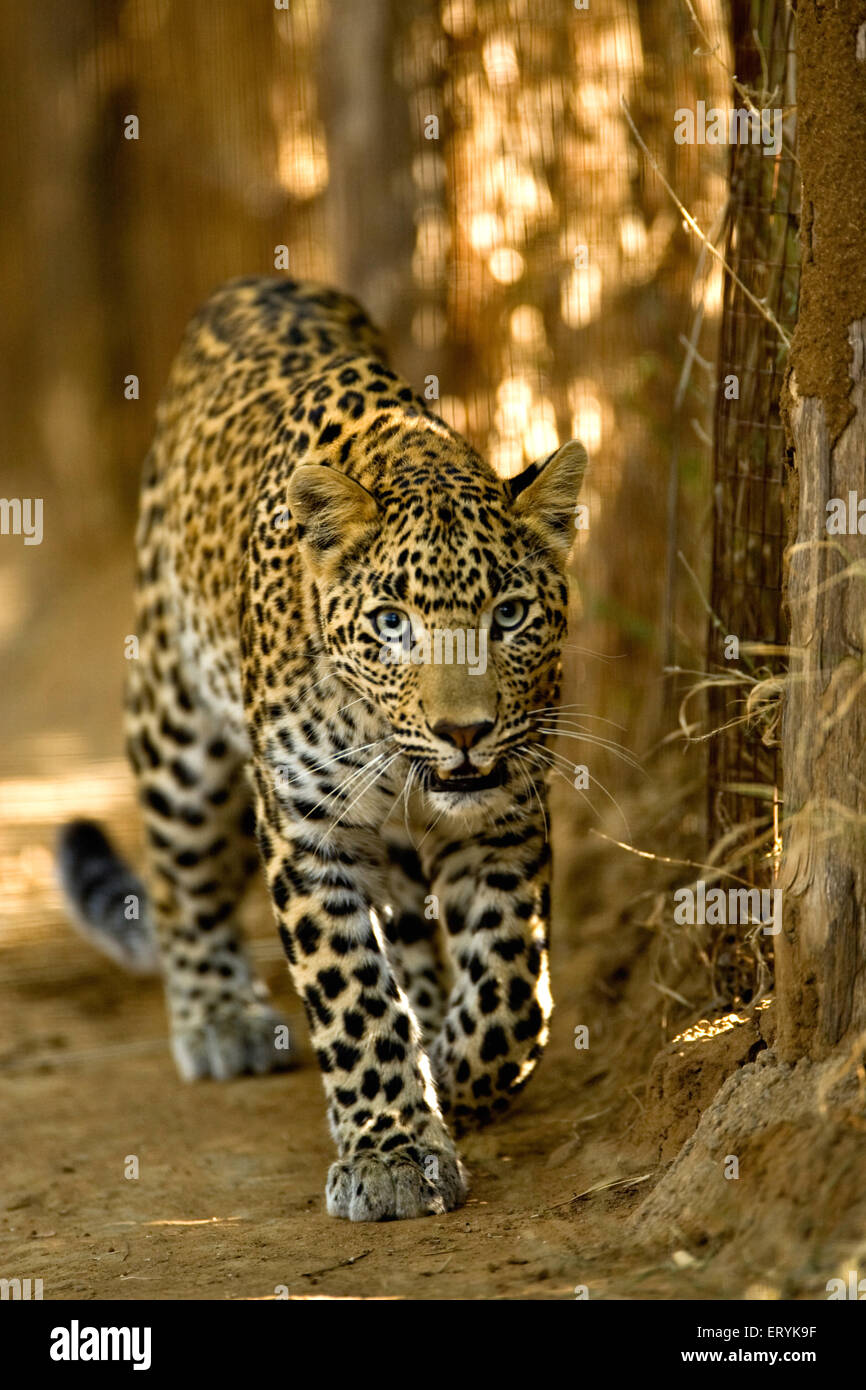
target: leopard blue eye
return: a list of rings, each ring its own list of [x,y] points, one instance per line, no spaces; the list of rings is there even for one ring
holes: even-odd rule
[[[492,617],[494,625],[504,631],[514,630],[521,625],[527,615],[529,604],[524,598],[514,598],[499,603],[493,610]]]
[[[409,617],[401,610],[393,608],[381,608],[373,616],[373,621],[379,635],[389,640],[402,640],[411,635],[411,623]]]

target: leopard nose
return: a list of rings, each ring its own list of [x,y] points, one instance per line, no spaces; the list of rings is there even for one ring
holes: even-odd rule
[[[467,724],[459,724],[446,720],[440,720],[432,727],[432,731],[436,736],[452,743],[459,749],[467,751],[475,745],[487,733],[494,727],[494,721],[489,720]]]

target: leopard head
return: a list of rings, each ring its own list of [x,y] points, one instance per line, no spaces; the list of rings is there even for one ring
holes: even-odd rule
[[[561,647],[566,628],[568,591],[565,570],[577,498],[587,462],[586,450],[574,439],[510,480],[502,480],[467,444],[445,428],[407,428],[403,438],[389,440],[388,464],[357,468],[357,477],[323,464],[299,465],[289,483],[289,504],[314,581],[320,630],[333,670],[381,715],[436,812],[504,811],[517,795],[524,800],[528,773],[539,769],[526,751],[540,739],[538,710],[557,701]]]

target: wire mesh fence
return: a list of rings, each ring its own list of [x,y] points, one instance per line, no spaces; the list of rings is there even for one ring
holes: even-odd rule
[[[770,887],[777,859],[781,772],[778,749],[779,676],[784,666],[783,556],[786,539],[784,496],[786,444],[779,408],[788,337],[797,317],[799,282],[799,173],[796,155],[796,86],[793,12],[787,0],[737,0],[732,10],[737,105],[750,101],[759,111],[783,113],[779,150],[748,143],[732,144],[725,258],[733,274],[726,275],[719,354],[714,437],[714,532],[710,599],[709,670],[715,681],[709,692],[710,727],[719,731],[710,742],[708,796],[710,841],[720,858],[739,852],[738,873],[758,887]],[[771,936],[764,936],[758,950],[753,928],[744,926],[720,932],[711,950],[719,994],[736,1001],[754,997],[759,976],[768,977]]]

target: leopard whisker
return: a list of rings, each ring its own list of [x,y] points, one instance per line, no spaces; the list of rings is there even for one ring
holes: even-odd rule
[[[305,768],[304,772],[311,775],[323,771],[332,764],[349,758],[355,754],[376,746],[384,742],[392,736],[388,735],[381,739],[376,740],[366,744],[351,748],[333,756],[327,758],[310,768]],[[300,773],[296,777],[287,779],[291,782],[298,782],[302,780]]]
[[[548,818],[539,792],[534,780],[524,765],[524,761],[519,752],[515,752],[515,758],[518,764],[518,769],[528,786],[530,790],[535,796],[541,812],[544,830],[545,840],[548,844],[550,839]]]
[[[553,761],[551,751],[547,749],[542,749],[537,746],[526,749],[527,756],[547,771],[556,773],[564,779],[572,789],[577,791],[587,799],[581,788],[576,788],[559,766]],[[589,802],[590,806],[595,814],[595,809]]]
[[[419,852],[428,836],[434,831],[445,814],[448,808],[443,806],[432,825],[429,823],[422,838],[417,847]]]
[[[380,764],[376,769],[371,782],[366,783],[350,803],[344,809],[334,823],[338,824],[343,817],[357,802],[367,789],[379,776],[396,762],[401,755],[399,748],[394,754],[384,753],[376,756]],[[368,763],[366,767],[362,769],[362,773],[373,771],[372,764]],[[339,790],[344,792],[350,783],[346,783]],[[380,759],[385,759],[383,764]]]
[[[584,790],[574,786],[574,784],[558,766],[551,762],[544,763],[542,759],[542,764],[546,767],[548,771],[555,773],[561,777],[567,784],[572,791],[576,791],[581,798],[585,801],[593,815],[597,816],[599,814]],[[536,746],[530,751],[534,754],[546,753],[550,750],[540,749]]]
[[[341,792],[345,792],[376,763],[387,757],[387,754],[383,752],[366,761],[362,766],[354,770],[346,780],[329,792],[318,802],[312,808],[301,820],[309,819],[321,806],[339,796]]]
[[[337,713],[341,713],[359,703],[366,702],[366,696],[361,695],[355,700],[348,703],[338,708]]]
[[[588,719],[606,723],[625,732],[627,731],[625,726],[605,717],[593,714],[589,711],[587,706],[575,703],[541,707],[528,711],[529,714],[542,714],[553,718],[561,712],[572,718]],[[576,713],[568,714],[569,710]]]
[[[565,651],[573,651],[585,656],[589,656],[604,662],[608,662],[625,659],[626,653],[613,654],[597,652],[572,643],[563,643],[560,650]]]
[[[630,826],[627,818],[618,801],[602,782],[591,774],[586,767],[586,772],[590,782],[594,785],[611,801],[618,813],[625,827],[629,840],[631,836]],[[565,765],[573,773],[581,766],[570,762],[568,758],[552,749],[547,748],[542,751],[551,758]],[[575,787],[572,780],[571,784],[574,790],[580,791],[583,789]]]
[[[409,823],[409,797],[411,793],[412,784],[417,775],[417,771],[416,764],[410,760],[409,769],[404,784],[402,796],[404,810],[403,815],[405,828],[413,847],[417,850],[412,830]]]
[[[573,737],[578,737],[614,752],[626,759],[632,759],[632,766],[643,770],[642,766],[630,749],[616,739],[612,739],[598,733],[572,719],[567,722],[559,720],[553,727],[543,728],[540,724],[536,726],[540,731],[552,736]]]
[[[385,754],[377,755],[377,758],[386,758],[385,763],[377,768],[373,774],[362,786],[355,797],[344,809],[323,835],[320,841],[320,846],[325,843],[333,832],[340,824],[344,818],[379,779],[403,754],[399,750],[389,757]]]
[[[615,755],[634,769],[645,773],[645,769],[641,765],[631,754],[620,745],[610,740],[605,739],[588,731],[577,731],[565,729],[547,728],[538,725],[539,732],[562,738],[569,738],[599,747]]]

